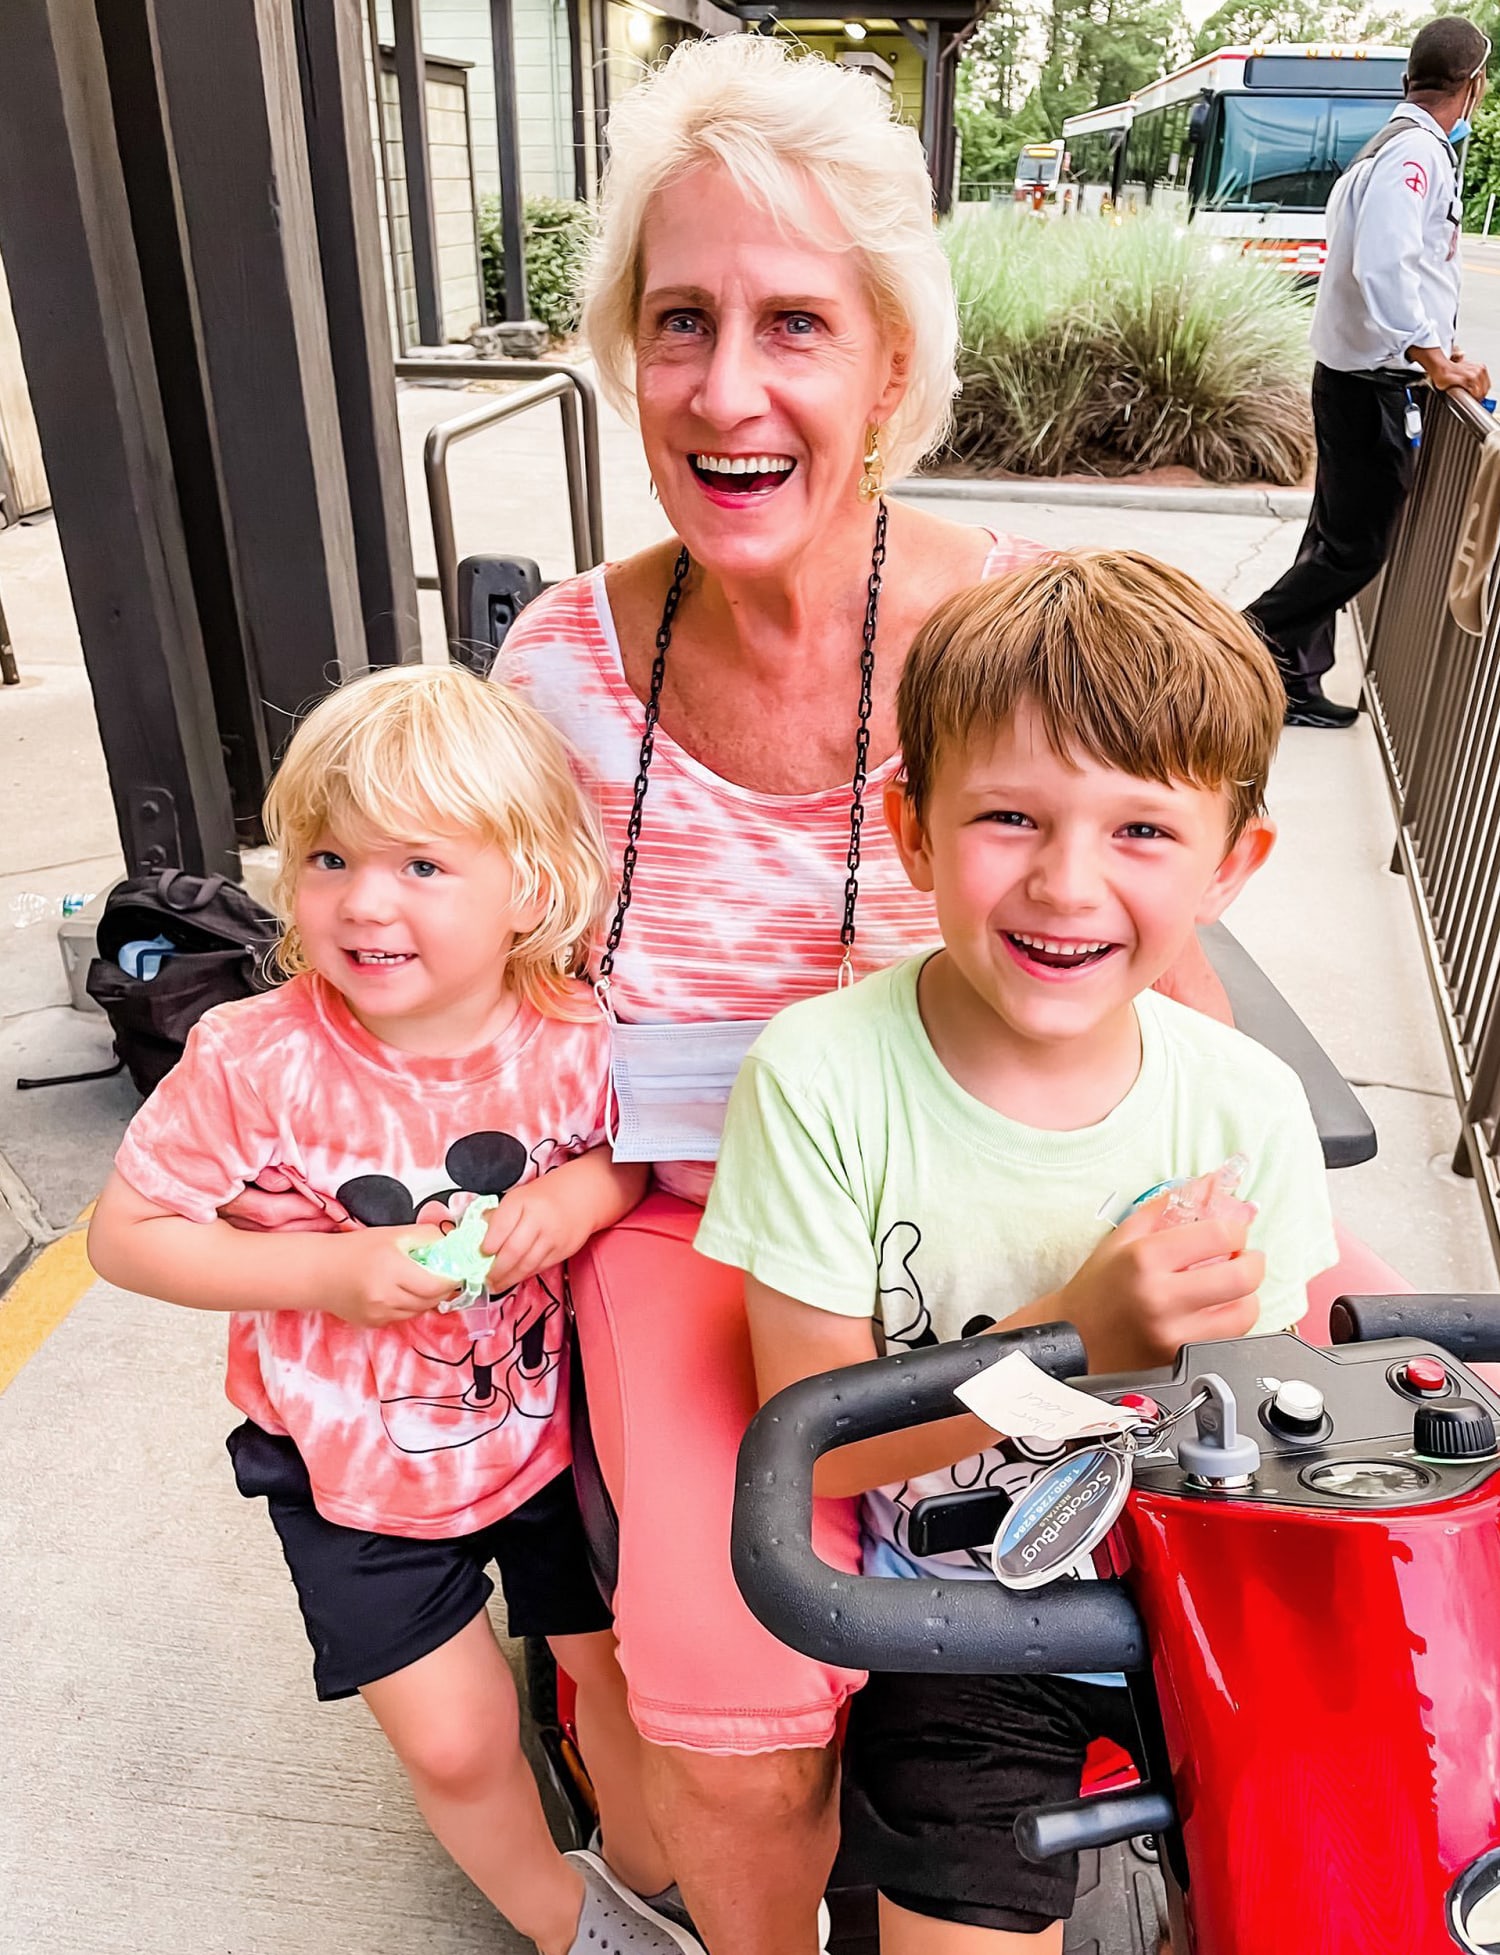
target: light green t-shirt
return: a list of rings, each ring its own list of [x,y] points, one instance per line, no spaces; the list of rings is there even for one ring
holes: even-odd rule
[[[922,1024],[917,1004],[918,956],[846,989],[797,1004],[776,1016],[752,1047],[730,1097],[720,1161],[696,1245],[703,1254],[751,1273],[771,1288],[830,1312],[877,1320],[886,1346],[907,1348],[970,1335],[1067,1282],[1134,1199],[1165,1181],[1204,1174],[1241,1152],[1250,1163],[1238,1193],[1259,1206],[1248,1239],[1267,1255],[1259,1332],[1287,1329],[1304,1314],[1307,1282],[1337,1259],[1321,1149],[1300,1080],[1283,1062],[1244,1035],[1151,991],[1136,1000],[1143,1058],[1135,1084],[1104,1121],[1078,1131],[1039,1130],[1008,1119],[966,1093],[939,1062]],[[964,1553],[919,1564],[905,1554],[904,1517],[919,1498],[959,1487],[1024,1484],[1035,1470],[1006,1449],[866,1498],[866,1529],[913,1563],[909,1572],[988,1573],[980,1555]]]

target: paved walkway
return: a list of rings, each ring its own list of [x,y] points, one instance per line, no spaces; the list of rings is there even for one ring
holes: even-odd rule
[[[294,1599],[262,1513],[237,1499],[222,1452],[221,1325],[89,1283],[76,1236],[65,1235],[0,1303],[0,1784],[0,1955],[443,1955],[519,1948],[425,1836],[394,1766],[359,1705],[316,1706]],[[1289,733],[1272,784],[1283,844],[1230,920],[1366,1098],[1381,1134],[1377,1160],[1332,1178],[1338,1213],[1423,1288],[1487,1288],[1496,1282],[1472,1189],[1445,1171],[1457,1128],[1405,888],[1386,871],[1393,831],[1372,736],[1364,724],[1351,734]],[[66,1232],[99,1185],[134,1098],[120,1082],[17,1096],[13,1076],[99,1062],[106,1044],[98,1024],[67,1009],[51,931],[7,928],[12,894],[101,886],[118,864],[101,759],[52,528],[0,532],[0,579],[26,684],[0,697],[0,1193],[34,1234]],[[969,502],[953,513],[1058,544],[1130,544],[1176,562],[1243,602],[1290,560],[1300,526],[1279,519]],[[456,452],[454,474],[460,548],[496,547],[536,556],[551,577],[568,571],[566,511],[552,415]],[[636,548],[663,530],[629,433],[611,422],[605,433],[610,554]],[[422,389],[403,394],[420,565],[432,566],[415,457],[429,421],[470,405],[463,394]],[[428,656],[442,655],[435,599],[426,606]],[[1354,673],[1343,670],[1330,689],[1352,697]]]

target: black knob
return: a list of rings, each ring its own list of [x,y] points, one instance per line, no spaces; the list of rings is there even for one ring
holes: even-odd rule
[[[1495,1453],[1497,1444],[1495,1427],[1489,1412],[1474,1400],[1455,1398],[1442,1403],[1422,1405],[1416,1412],[1414,1430],[1415,1450],[1422,1457],[1435,1460],[1461,1460],[1482,1458]]]

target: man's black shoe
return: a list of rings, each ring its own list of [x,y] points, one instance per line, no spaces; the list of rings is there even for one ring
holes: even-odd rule
[[[1346,728],[1354,724],[1358,717],[1358,707],[1350,705],[1344,705],[1326,698],[1320,692],[1314,693],[1289,693],[1283,723],[1290,727],[1323,728]]]

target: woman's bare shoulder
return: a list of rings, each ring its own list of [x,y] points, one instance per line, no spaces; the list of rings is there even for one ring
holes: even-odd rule
[[[606,566],[605,591],[620,642],[634,641],[644,628],[646,642],[652,642],[659,622],[664,598],[669,587],[680,544],[673,537]]]
[[[899,504],[901,529],[898,535],[903,554],[912,565],[929,607],[983,580],[997,547],[995,534],[980,525],[956,522],[909,504]],[[1014,545],[1017,562],[1029,553],[1043,554],[1040,547],[1021,537],[1005,537],[999,541]]]

